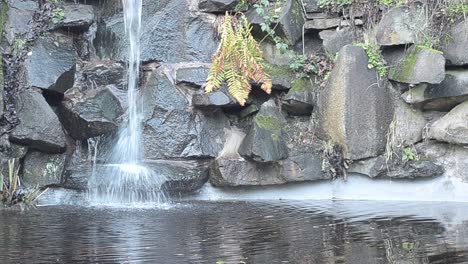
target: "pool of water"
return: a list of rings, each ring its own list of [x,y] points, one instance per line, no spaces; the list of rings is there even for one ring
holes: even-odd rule
[[[358,264],[373,263],[468,263],[468,204],[439,202],[327,201],[230,201],[218,202],[199,201],[175,203],[158,208],[135,209],[106,207],[60,206],[46,206],[24,211],[0,210],[0,263],[202,263],[354,263]]]

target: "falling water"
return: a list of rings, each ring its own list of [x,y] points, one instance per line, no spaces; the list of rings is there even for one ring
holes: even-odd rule
[[[93,174],[89,182],[89,193],[91,202],[101,204],[124,204],[147,203],[158,203],[164,200],[164,196],[161,187],[164,179],[152,170],[140,163],[143,159],[141,147],[141,137],[142,131],[141,124],[142,120],[141,116],[142,108],[138,103],[138,84],[140,57],[140,39],[142,7],[142,0],[122,0],[124,12],[124,20],[125,30],[129,41],[128,60],[128,71],[127,75],[128,85],[128,122],[121,128],[117,143],[115,145],[106,165],[95,165],[93,169]]]

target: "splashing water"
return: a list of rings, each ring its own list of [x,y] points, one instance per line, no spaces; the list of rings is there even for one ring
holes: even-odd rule
[[[142,123],[141,114],[142,110],[138,103],[138,84],[140,57],[140,40],[142,8],[142,0],[122,0],[124,12],[124,20],[125,30],[129,40],[128,63],[128,71],[127,75],[128,83],[128,122],[121,128],[118,140],[109,159],[109,164],[102,166],[97,170],[94,163],[92,176],[89,182],[89,196],[91,203],[104,204],[126,204],[149,203],[159,203],[165,200],[161,187],[165,180],[159,175],[152,170],[139,163],[143,160],[141,145]]]

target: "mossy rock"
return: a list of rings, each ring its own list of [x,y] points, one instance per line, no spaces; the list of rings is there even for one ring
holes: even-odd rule
[[[423,46],[415,46],[409,53],[400,64],[391,69],[389,79],[400,82],[412,84],[425,83],[437,84],[442,82],[445,77],[445,59],[442,52]]]
[[[265,72],[271,77],[273,86],[272,88],[276,90],[286,90],[291,88],[292,87],[292,83],[296,77],[294,71],[291,69],[286,65],[278,65],[266,63],[264,66]]]

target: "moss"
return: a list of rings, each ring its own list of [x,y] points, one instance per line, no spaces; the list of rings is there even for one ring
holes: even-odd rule
[[[277,118],[273,116],[257,114],[257,115],[254,120],[257,125],[261,128],[267,130],[271,133],[271,138],[274,140],[272,141],[276,141],[280,140],[281,130],[282,132],[282,126],[281,122]]]
[[[400,81],[409,81],[409,80],[413,74],[418,58],[419,53],[423,50],[425,50],[439,54],[444,54],[440,51],[429,47],[419,45],[415,47],[415,48],[405,59],[402,63],[402,64],[399,71],[395,70],[397,69],[392,69],[391,74],[394,78]]]
[[[265,72],[271,77],[280,76],[285,76],[293,74],[293,73],[289,67],[285,65],[286,66],[277,65],[266,63],[264,65]]]
[[[311,86],[311,80],[307,78],[299,78],[292,82],[292,86],[291,87],[290,92],[303,92],[309,90]]]
[[[443,53],[443,52],[429,47],[421,45],[418,45],[416,48],[417,51],[419,51],[423,49],[431,52],[437,53],[442,55]]]

